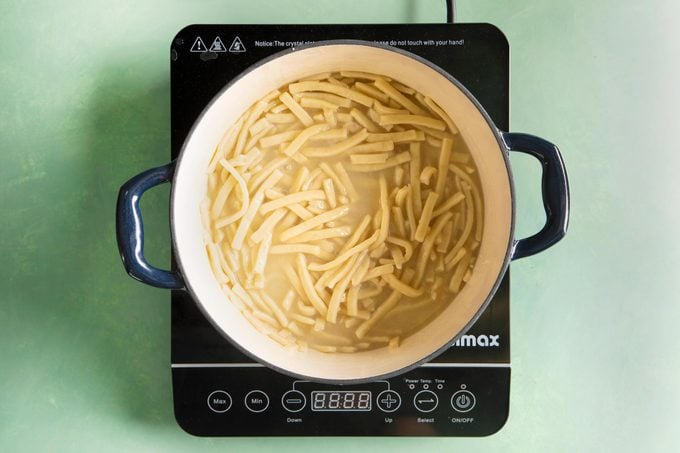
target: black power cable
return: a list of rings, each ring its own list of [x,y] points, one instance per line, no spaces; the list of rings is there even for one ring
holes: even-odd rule
[[[446,22],[449,23],[454,23],[455,9],[455,0],[446,0]]]

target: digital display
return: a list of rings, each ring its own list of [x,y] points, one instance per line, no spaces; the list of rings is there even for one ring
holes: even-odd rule
[[[371,411],[371,391],[314,391],[311,393],[312,399],[312,411]]]

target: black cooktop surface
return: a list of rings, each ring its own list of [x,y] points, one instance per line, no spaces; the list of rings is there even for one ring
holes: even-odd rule
[[[280,374],[260,365],[239,351],[220,335],[203,316],[187,292],[172,292],[172,365],[175,414],[179,424],[191,434],[210,436],[306,436],[314,435],[423,436],[480,436],[492,434],[502,427],[508,415],[510,383],[509,278],[506,274],[493,300],[469,332],[436,359],[402,375],[368,384],[343,386],[311,383]],[[310,42],[335,39],[361,39],[405,49],[431,61],[458,79],[478,100],[498,127],[507,130],[509,103],[509,46],[499,29],[487,24],[374,24],[370,25],[192,25],[179,32],[171,45],[171,105],[172,157],[176,158],[191,127],[211,99],[232,79],[256,62],[275,53]]]

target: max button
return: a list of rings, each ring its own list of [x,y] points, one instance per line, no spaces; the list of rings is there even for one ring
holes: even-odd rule
[[[227,392],[220,390],[213,391],[208,397],[207,400],[208,407],[214,412],[219,413],[223,413],[229,410],[232,404],[232,400],[230,395]]]
[[[252,412],[256,413],[260,413],[264,411],[268,408],[269,404],[269,399],[267,394],[260,390],[254,390],[245,395],[244,401],[246,408]]]

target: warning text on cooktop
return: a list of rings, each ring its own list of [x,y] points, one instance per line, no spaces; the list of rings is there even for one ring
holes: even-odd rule
[[[372,42],[384,45],[397,46],[430,46],[434,47],[447,46],[462,46],[465,44],[464,39],[456,40],[452,39],[436,40],[430,39],[424,40],[420,39],[412,40],[409,39],[405,40],[373,40]],[[271,40],[255,40],[255,47],[294,47],[315,42],[310,40],[287,41]]]

